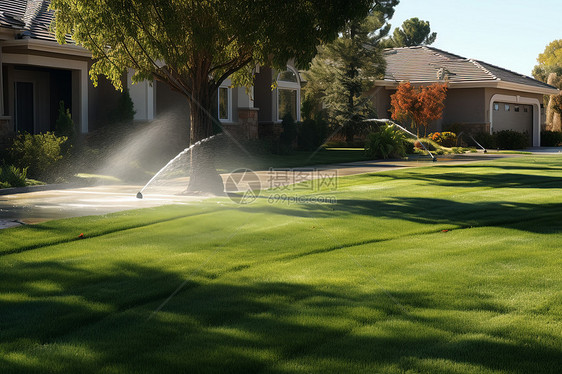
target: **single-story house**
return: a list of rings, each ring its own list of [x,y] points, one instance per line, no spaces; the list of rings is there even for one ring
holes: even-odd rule
[[[49,0],[12,0],[0,2],[0,144],[5,143],[17,131],[36,133],[54,130],[60,100],[71,110],[72,117],[80,132],[86,133],[104,124],[104,113],[116,105],[120,95],[107,80],[100,78],[98,87],[94,88],[87,74],[93,61],[88,51],[71,43],[59,46],[49,29],[55,12],[49,10]],[[286,71],[278,72],[268,68],[257,67],[254,87],[247,92],[246,88],[231,87],[229,79],[223,83],[217,94],[217,116],[226,128],[243,138],[257,138],[260,133],[266,136],[273,130],[285,113],[290,113],[296,120],[300,119],[300,95],[301,83],[298,71],[289,64]],[[127,86],[136,111],[135,120],[149,121],[168,111],[182,109],[187,116],[189,109],[185,98],[161,82],[145,82],[133,85],[128,77],[124,77],[128,82]],[[272,83],[277,79],[277,88],[271,90]]]
[[[554,87],[529,77],[480,61],[459,56],[428,46],[393,48],[384,50],[387,66],[384,79],[375,81],[375,87],[370,93],[377,109],[379,118],[390,118],[390,97],[395,91],[400,82],[407,81],[415,85],[426,85],[447,82],[448,88],[443,118],[430,126],[433,131],[441,131],[452,125],[456,125],[464,131],[492,133],[507,129],[528,133],[532,140],[532,146],[539,146],[541,126],[544,122],[543,95],[557,94],[559,91]]]

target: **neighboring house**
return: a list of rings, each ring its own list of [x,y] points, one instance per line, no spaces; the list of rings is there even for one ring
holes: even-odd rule
[[[50,26],[54,13],[48,9],[49,0],[1,0],[0,8],[0,144],[5,143],[16,131],[37,133],[54,130],[60,99],[70,109],[74,122],[83,134],[102,125],[107,113],[115,106],[120,95],[106,79],[100,78],[98,87],[94,88],[88,74],[92,63],[91,54],[86,50],[73,44],[59,45],[50,31]],[[256,68],[255,86],[247,94],[245,88],[231,87],[228,80],[221,85],[217,97],[217,116],[225,128],[242,138],[255,139],[259,133],[267,134],[278,123],[285,113],[291,113],[296,120],[300,119],[300,77],[294,68],[288,66],[287,71],[278,73],[266,68]],[[189,111],[186,99],[162,82],[132,84],[129,78],[127,83],[135,108],[135,121],[150,121],[160,114],[180,110],[187,116]],[[272,83],[278,78],[277,88],[271,90]],[[263,129],[258,126],[258,121],[263,124]]]
[[[481,61],[465,58],[428,46],[413,47],[385,49],[387,67],[384,79],[376,81],[375,87],[370,93],[377,109],[379,118],[389,118],[390,98],[400,82],[408,81],[415,85],[425,85],[448,82],[448,89],[443,118],[430,126],[435,131],[440,131],[452,125],[471,133],[484,132],[492,133],[507,129],[528,133],[534,146],[539,146],[541,127],[544,123],[543,96],[559,93],[556,88],[534,79]]]
[[[254,85],[249,90],[244,87],[232,87],[229,78],[221,84],[217,94],[216,113],[222,127],[240,139],[257,139],[277,135],[281,130],[280,124],[285,114],[290,114],[296,121],[300,120],[301,79],[297,70],[289,63],[286,71],[278,72],[269,68],[257,67],[255,73]],[[151,121],[159,115],[182,108],[185,114],[189,114],[189,108],[185,97],[169,88],[165,82],[144,82],[132,84],[129,78],[128,87],[136,111],[135,120],[142,121]],[[276,80],[276,87],[271,89]],[[133,75],[131,70],[129,76]]]

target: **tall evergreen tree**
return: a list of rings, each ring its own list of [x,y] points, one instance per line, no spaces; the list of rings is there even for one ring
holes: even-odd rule
[[[381,1],[365,19],[348,23],[338,39],[331,43],[319,48],[319,54],[313,59],[310,69],[304,74],[307,81],[305,93],[305,100],[315,102],[325,110],[326,116],[333,127],[343,128],[347,141],[351,142],[356,134],[365,126],[363,120],[373,116],[375,112],[370,98],[364,94],[374,85],[375,80],[383,77],[386,66],[380,42],[388,33],[390,28],[386,21],[392,17],[397,0]]]
[[[414,17],[403,22],[402,26],[394,30],[392,37],[384,41],[383,44],[387,47],[406,47],[424,45],[430,45],[436,40],[437,34],[436,32],[431,33],[430,25],[429,21],[424,21]]]

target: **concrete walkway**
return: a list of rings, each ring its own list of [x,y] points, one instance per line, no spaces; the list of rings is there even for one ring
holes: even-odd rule
[[[31,224],[56,219],[92,215],[101,215],[125,210],[154,207],[171,204],[188,204],[195,201],[200,201],[209,197],[204,195],[190,196],[181,195],[182,190],[187,186],[187,179],[182,179],[169,184],[165,187],[146,191],[142,200],[136,198],[136,194],[143,186],[125,185],[110,185],[87,187],[74,187],[70,185],[42,186],[34,188],[0,190],[0,229],[26,224]],[[512,157],[520,155],[495,155],[479,153],[449,156],[439,156],[438,162],[432,162],[426,159],[414,161],[368,161],[287,169],[284,171],[308,173],[315,172],[338,177],[359,174],[392,170],[402,168],[441,165],[445,164],[450,165],[461,164],[503,157]],[[275,179],[275,185],[272,185],[272,173],[277,173],[277,169],[273,171],[256,171],[263,189],[271,188],[283,184],[290,184],[296,181],[291,179],[281,180]],[[225,181],[229,174],[221,175]]]

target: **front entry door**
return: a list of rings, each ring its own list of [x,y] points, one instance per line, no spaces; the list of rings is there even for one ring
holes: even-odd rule
[[[34,133],[34,87],[32,82],[15,82],[15,112],[16,116],[15,121],[16,127],[16,131],[23,132]]]

